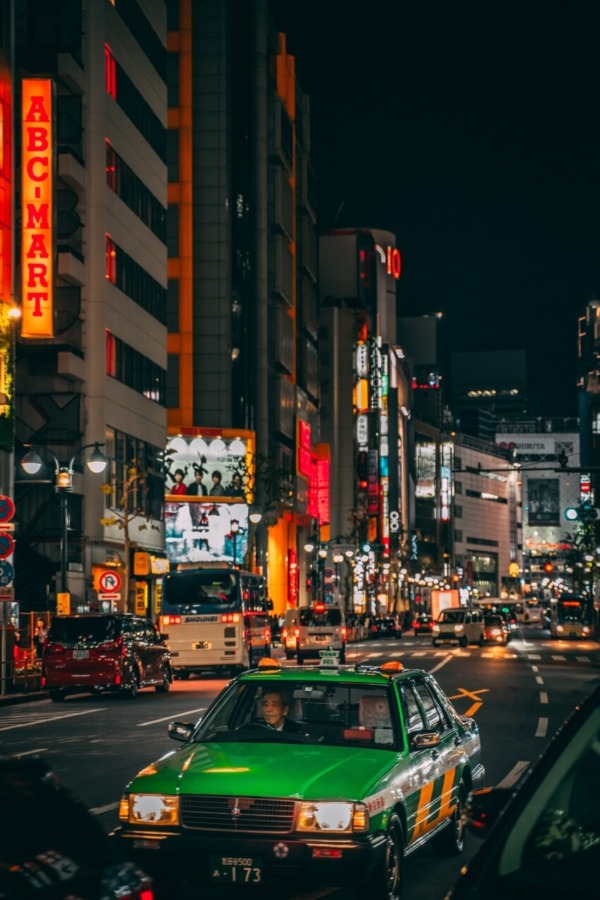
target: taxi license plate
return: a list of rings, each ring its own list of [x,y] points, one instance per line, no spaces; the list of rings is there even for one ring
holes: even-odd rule
[[[89,657],[89,651],[87,650],[74,650],[73,653],[73,658],[79,660],[88,659]]]
[[[192,649],[203,650],[207,650],[211,649],[211,643],[207,641],[199,641],[192,644]]]
[[[255,857],[240,857],[218,856],[210,857],[210,875],[211,881],[226,884],[259,884],[262,880],[262,859]]]

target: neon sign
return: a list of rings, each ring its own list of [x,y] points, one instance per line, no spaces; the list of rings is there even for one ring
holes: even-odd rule
[[[53,337],[53,299],[54,281],[53,260],[54,246],[53,223],[53,85],[50,79],[24,79],[22,85],[22,328],[22,336],[28,338]]]

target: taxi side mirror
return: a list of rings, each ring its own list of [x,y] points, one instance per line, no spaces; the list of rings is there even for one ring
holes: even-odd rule
[[[191,723],[179,721],[174,721],[169,724],[168,729],[168,736],[175,740],[185,742],[189,740],[194,729],[194,725]]]
[[[439,746],[440,742],[440,735],[436,732],[429,733],[425,732],[420,733],[416,734],[412,737],[412,749],[420,749],[433,748]]]

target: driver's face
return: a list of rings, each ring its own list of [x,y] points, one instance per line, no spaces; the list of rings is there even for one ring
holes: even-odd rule
[[[281,723],[287,713],[288,707],[283,702],[280,694],[276,692],[267,694],[263,697],[262,704],[262,712],[264,720],[272,727],[277,728]]]

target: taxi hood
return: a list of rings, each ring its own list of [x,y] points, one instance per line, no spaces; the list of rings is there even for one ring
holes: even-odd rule
[[[128,786],[128,791],[148,793],[272,796],[309,800],[342,798],[359,800],[367,795],[395,764],[399,755],[396,751],[377,749],[288,744],[254,743],[216,743],[192,744],[169,754],[139,773]]]

